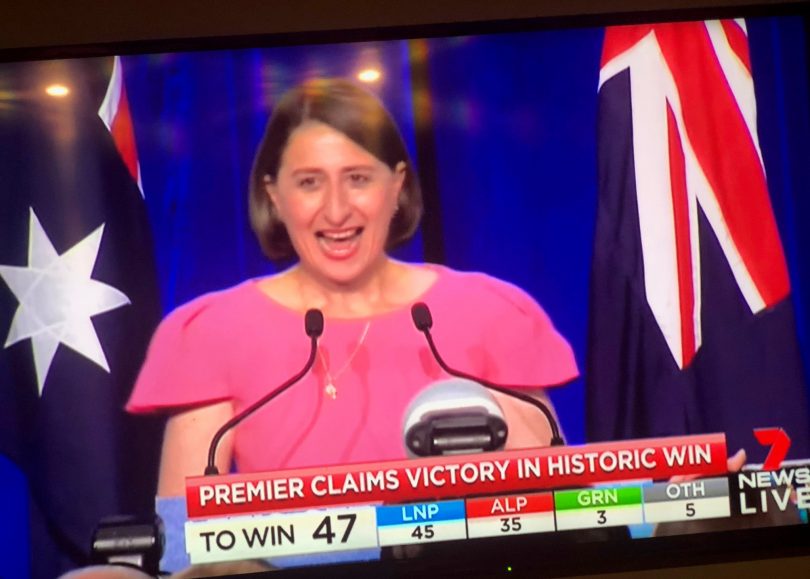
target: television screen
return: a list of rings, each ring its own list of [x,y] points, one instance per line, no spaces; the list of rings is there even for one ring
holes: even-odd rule
[[[652,567],[686,547],[712,558],[806,545],[810,484],[808,232],[801,225],[810,214],[810,105],[807,18],[796,9],[752,10],[513,22],[347,34],[286,36],[166,45],[104,47],[50,61],[7,54],[0,66],[0,456],[1,558],[9,576],[50,577],[98,562],[128,564],[155,572],[224,574],[275,569],[332,573],[432,572],[436,574],[569,573],[621,568],[631,556]]]

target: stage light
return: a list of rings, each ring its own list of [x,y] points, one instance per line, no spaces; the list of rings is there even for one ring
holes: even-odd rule
[[[71,92],[67,86],[56,83],[58,84],[53,84],[46,87],[45,92],[50,96],[60,98],[65,97]]]
[[[359,72],[357,76],[359,80],[363,82],[370,83],[378,81],[381,76],[381,72],[377,69],[373,68],[368,68]]]

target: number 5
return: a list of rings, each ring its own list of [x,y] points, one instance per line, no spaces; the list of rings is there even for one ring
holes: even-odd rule
[[[687,517],[694,517],[696,513],[694,503],[690,502],[686,504],[686,513]]]

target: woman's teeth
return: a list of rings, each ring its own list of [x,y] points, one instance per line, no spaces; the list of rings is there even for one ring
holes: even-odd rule
[[[355,242],[362,231],[362,228],[356,228],[337,232],[318,232],[316,235],[322,248],[328,253],[336,257],[344,257],[352,252],[356,244]]]
[[[358,234],[358,229],[353,229],[342,232],[336,233],[323,233],[323,236],[333,241],[343,241],[353,237]]]
[[[335,242],[341,242],[349,240],[359,235],[362,229],[363,228],[354,228],[338,232],[318,232],[317,235],[320,239]]]

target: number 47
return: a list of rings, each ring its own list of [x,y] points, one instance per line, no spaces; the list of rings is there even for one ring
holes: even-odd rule
[[[332,543],[336,535],[332,530],[331,516],[327,515],[318,526],[313,533],[313,538],[326,540],[328,544]],[[357,517],[356,514],[351,513],[349,514],[337,515],[337,521],[348,521],[346,527],[340,540],[341,543],[346,543],[349,537]]]

